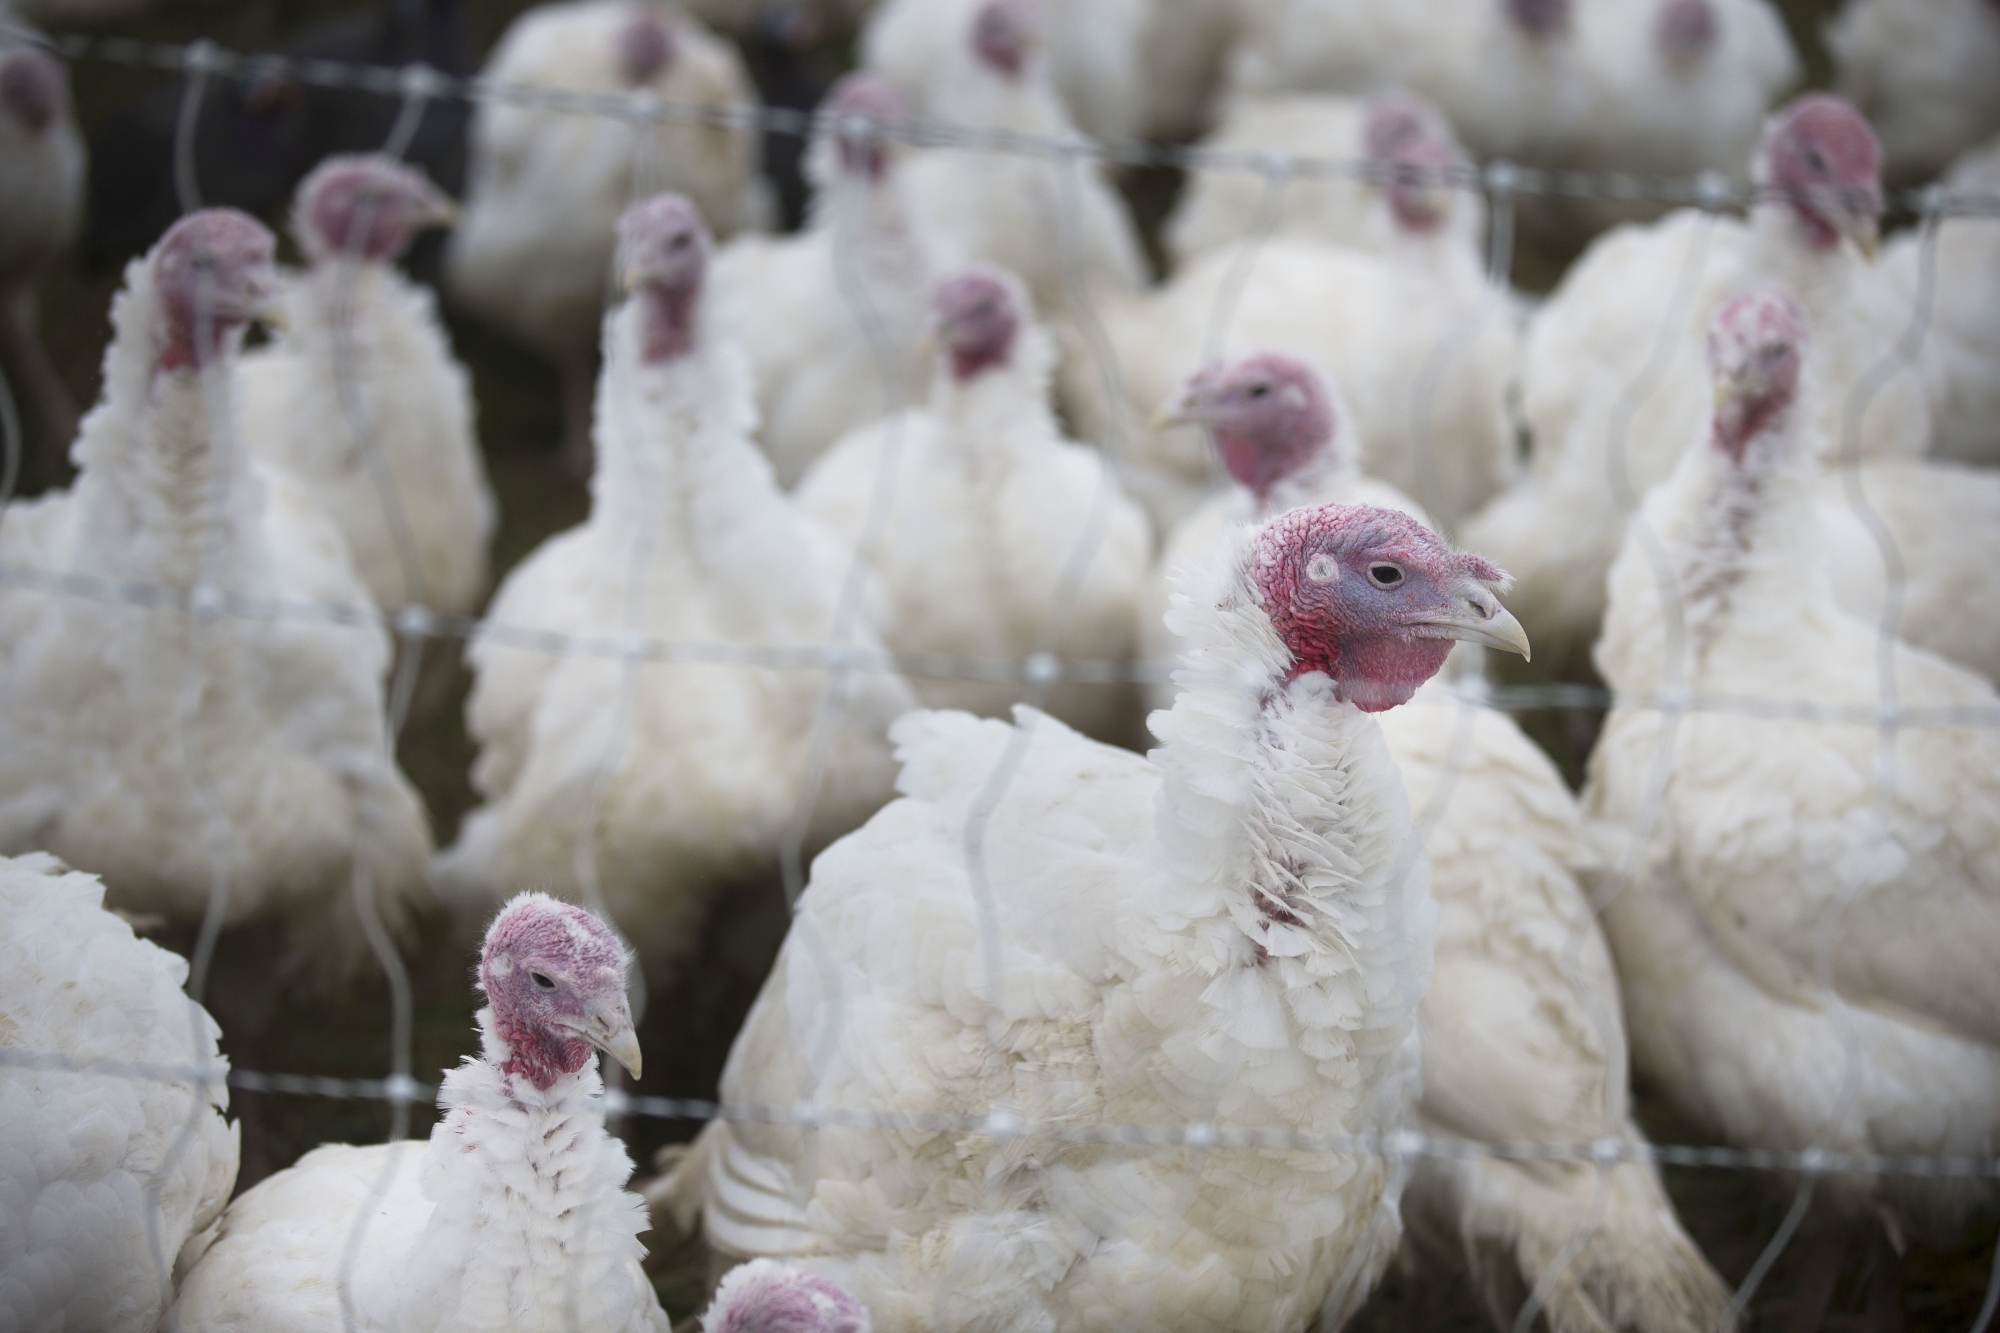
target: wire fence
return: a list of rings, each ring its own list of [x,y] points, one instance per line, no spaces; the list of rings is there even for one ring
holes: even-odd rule
[[[917,118],[852,124],[780,107],[680,105],[647,93],[591,93],[449,77],[426,67],[388,68],[114,37],[25,35],[66,60],[141,66],[184,76],[174,175],[184,210],[201,206],[193,145],[206,85],[216,77],[269,77],[398,99],[401,109],[382,152],[400,159],[431,104],[448,99],[610,119],[635,130],[687,124],[797,136],[854,131],[918,148],[994,153],[1045,163],[1068,321],[1109,401],[1120,399],[1121,371],[1081,249],[1095,164],[1260,176],[1267,186],[1213,314],[1206,356],[1219,356],[1242,288],[1274,230],[1284,190],[1301,180],[1437,185],[1481,195],[1489,212],[1484,259],[1490,284],[1503,288],[1514,266],[1514,199],[1530,195],[1689,205],[1712,215],[1780,197],[1715,173],[1672,179],[1548,169],[1500,161],[1440,168],[999,131]],[[1019,686],[1022,700],[1039,704],[1057,684],[1114,687],[1168,684],[1173,663],[1061,655],[1079,586],[1101,547],[1131,442],[1101,438],[1102,480],[1035,638],[1018,655],[981,657],[887,650],[867,633],[862,604],[870,551],[893,510],[903,442],[892,429],[858,544],[843,571],[826,641],[786,645],[667,639],[645,633],[646,582],[658,534],[643,534],[625,555],[621,621],[586,634],[436,612],[422,602],[392,609],[247,593],[217,570],[184,583],[0,563],[0,589],[179,617],[186,646],[224,624],[312,624],[394,639],[400,647],[383,694],[382,754],[395,754],[429,644],[479,642],[548,656],[618,663],[618,685],[585,828],[593,828],[634,741],[633,713],[651,667],[683,664],[819,675],[815,722],[803,741],[796,806],[774,858],[790,904],[805,889],[805,854],[836,727],[850,703],[849,678],[865,674]],[[2000,218],[2000,197],[1927,185],[1892,199],[1919,220],[1921,280],[1905,331],[1851,390],[1841,448],[1847,504],[1881,543],[1888,595],[1879,634],[1878,697],[1868,705],[1739,695],[1697,688],[1680,581],[1660,536],[1647,530],[1627,464],[1629,425],[1663,375],[1680,320],[1712,257],[1706,243],[1689,247],[1653,357],[1625,391],[1606,449],[1607,483],[1651,558],[1667,628],[1661,688],[1617,691],[1579,685],[1497,686],[1475,678],[1449,684],[1467,719],[1482,709],[1649,713],[1660,718],[1651,770],[1624,854],[1568,926],[1567,981],[1581,998],[1591,992],[1577,959],[1620,894],[1644,890],[1645,858],[1660,840],[1681,720],[1703,714],[1875,730],[1883,754],[1872,799],[1884,810],[1896,800],[1895,738],[1910,730],[2000,726],[2000,704],[1921,706],[1901,701],[1895,657],[1906,568],[1893,539],[1854,480],[1863,415],[1878,393],[1913,368],[1933,318],[1937,232],[1944,219]],[[931,1116],[819,1104],[755,1105],[637,1095],[614,1082],[603,1097],[607,1118],[739,1122],[1128,1146],[1314,1152],[1409,1162],[1482,1159],[1611,1167],[1632,1163],[1798,1175],[1792,1208],[1735,1294],[1730,1319],[1741,1313],[1799,1230],[1817,1180],[1833,1175],[2000,1180],[2000,1157],[1656,1144],[1617,1133],[1576,1141],[1484,1141],[1426,1132],[1312,1134],[1197,1120],[1176,1124],[1083,1124],[1025,1116],[1005,1106],[974,1116]],[[411,979],[382,918],[360,844],[350,884],[358,916],[392,999],[384,1077],[368,1079],[52,1057],[0,1050],[0,1066],[187,1084],[195,1093],[190,1119],[157,1176],[163,1178],[200,1123],[209,1087],[386,1104],[392,1142],[408,1137],[410,1109],[438,1092],[413,1076]],[[1034,728],[1020,725],[968,813],[963,839],[987,977],[1006,980],[986,830],[1016,780]],[[889,418],[909,403],[894,344],[857,253],[866,216],[837,206],[830,213],[839,290],[874,352]],[[423,590],[403,498],[382,449],[348,344],[339,413],[388,514],[408,589]],[[809,914],[794,918],[799,945],[817,957],[826,988],[811,1068],[825,1069],[849,1002]],[[198,1003],[231,898],[229,856],[219,848],[187,989]],[[1418,862],[1462,772],[1470,728],[1460,725],[1442,791],[1420,814],[1405,861]],[[595,837],[577,839],[570,892],[618,925],[602,888]],[[1845,902],[1819,925],[1815,983],[1820,997],[1842,1008],[1833,957]],[[19,472],[23,438],[11,395],[0,382],[5,501]],[[658,141],[632,134],[629,196],[645,197],[659,180]],[[343,1321],[359,1327],[349,1289],[373,1206],[363,1209],[341,1257]],[[192,702],[181,714],[191,784],[213,795],[218,778],[202,769]],[[1472,336],[1461,328],[1439,346],[1419,384],[1427,396]],[[631,404],[608,394],[599,429],[637,439]],[[172,1258],[158,1234],[157,1204],[148,1220],[162,1289],[170,1291]],[[1999,1255],[1974,1331],[1986,1333],[2000,1293]],[[1516,1323],[1528,1327],[1559,1274],[1545,1272]],[[184,695],[196,701],[208,684],[190,645]],[[218,807],[204,836],[227,840],[229,819]],[[213,370],[202,377],[212,405],[229,398]],[[379,1200],[398,1169],[392,1154],[374,1188]],[[998,993],[989,999],[989,1037],[998,1044]],[[1616,1033],[1601,1033],[1603,1050],[1623,1050]],[[223,424],[218,449],[240,448]],[[359,839],[375,836],[364,806]]]

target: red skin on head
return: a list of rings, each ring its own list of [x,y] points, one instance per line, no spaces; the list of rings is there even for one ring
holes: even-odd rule
[[[251,320],[275,287],[275,241],[270,232],[247,214],[227,208],[202,210],[183,217],[158,242],[148,258],[159,295],[165,342],[158,359],[158,368],[169,371],[201,366],[221,351],[229,335]]]
[[[31,132],[39,133],[47,128],[66,99],[67,91],[66,72],[59,63],[37,51],[18,51],[4,56],[4,64],[0,64],[0,108],[27,127]]]
[[[641,12],[632,16],[619,31],[617,39],[618,60],[621,77],[627,86],[638,87],[652,83],[674,60],[676,53],[675,36],[659,16],[649,12]]]
[[[972,33],[973,48],[980,61],[1009,80],[1018,79],[1024,70],[1032,47],[1034,15],[1031,0],[987,0],[976,16]]]
[[[353,255],[369,261],[386,262],[401,255],[418,227],[431,220],[441,195],[419,171],[385,158],[347,156],[327,159],[301,184],[299,216],[304,243],[316,256]]]
[[[580,908],[535,895],[508,905],[488,930],[480,955],[479,986],[487,997],[493,1033],[510,1048],[502,1072],[528,1078],[538,1089],[547,1090],[558,1078],[577,1073],[590,1061],[594,1047],[578,1034],[588,1021],[586,1004],[604,994],[623,995],[626,955],[616,939],[597,918]],[[555,984],[544,988],[536,976]]]
[[[827,1278],[795,1270],[783,1269],[761,1275],[751,1286],[737,1293],[725,1309],[712,1309],[703,1320],[704,1333],[857,1333],[866,1324],[866,1311],[855,1297]]]
[[[1327,504],[1297,508],[1272,520],[1256,537],[1250,566],[1260,604],[1294,659],[1285,680],[1321,671],[1337,683],[1343,696],[1363,711],[1379,712],[1403,703],[1442,667],[1453,643],[1412,625],[1411,618],[1449,609],[1464,578],[1502,584],[1503,572],[1479,557],[1451,550],[1435,533],[1407,515],[1371,507]]]
[[[1664,0],[1656,18],[1654,37],[1663,54],[1672,62],[1691,62],[1706,54],[1715,44],[1719,34],[1719,21],[1710,0]]]
[[[635,298],[642,306],[642,361],[657,365],[680,358],[693,349],[693,321],[705,280],[712,243],[698,210],[683,196],[669,193],[654,196],[630,206],[621,217],[618,226],[618,263],[636,285]]]
[[[1397,170],[1384,191],[1393,216],[1401,229],[1418,234],[1433,231],[1444,222],[1446,214],[1438,199],[1444,170],[1461,164],[1454,146],[1437,132],[1433,122],[1418,105],[1403,97],[1392,95],[1370,102],[1362,136],[1369,161]]]
[[[1712,318],[1708,334],[1708,361],[1718,385],[1731,389],[1730,399],[1716,410],[1711,443],[1740,467],[1751,441],[1779,423],[1795,403],[1808,332],[1804,312],[1783,293],[1768,291],[1739,295],[1726,302]]]
[[[1858,216],[1874,217],[1881,212],[1881,144],[1865,119],[1847,101],[1828,94],[1809,94],[1793,101],[1776,115],[1761,157],[1760,186],[1785,195],[1812,246],[1823,250],[1839,245],[1844,223]]]
[[[1263,352],[1228,366],[1201,372],[1191,381],[1190,392],[1210,425],[1221,460],[1231,476],[1264,503],[1277,483],[1294,475],[1325,452],[1331,442],[1335,426],[1331,403],[1318,377],[1294,358]]]
[[[822,107],[822,112],[833,119],[833,132],[844,172],[876,181],[883,179],[890,163],[887,142],[877,127],[904,119],[907,113],[901,95],[892,85],[877,76],[859,73],[848,75],[833,87]]]
[[[1019,302],[1007,284],[992,272],[977,269],[941,280],[934,289],[932,303],[941,339],[948,353],[953,377],[961,384],[989,370],[1009,365],[1021,322]]]

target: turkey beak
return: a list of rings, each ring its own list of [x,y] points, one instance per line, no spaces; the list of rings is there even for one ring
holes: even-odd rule
[[[1199,400],[1199,395],[1193,386],[1189,386],[1159,406],[1150,419],[1150,428],[1156,432],[1175,427],[1202,424],[1206,421],[1206,414]]]
[[[461,217],[461,211],[456,201],[441,191],[432,191],[420,213],[419,224],[424,227],[452,228],[456,226]]]
[[[615,998],[591,1005],[584,1035],[591,1045],[618,1061],[635,1081],[641,1077],[642,1057],[625,995],[620,991]]]
[[[1467,577],[1454,590],[1449,608],[1417,618],[1411,623],[1435,636],[1473,643],[1530,658],[1530,644],[1522,625],[1501,603],[1490,587],[1484,581]]]
[[[1866,259],[1871,261],[1876,257],[1879,241],[1879,220],[1871,214],[1860,214],[1854,216],[1848,228],[1850,235]]]
[[[274,270],[267,280],[258,283],[251,307],[251,316],[255,321],[281,333],[289,330],[288,316],[283,301],[282,289]]]

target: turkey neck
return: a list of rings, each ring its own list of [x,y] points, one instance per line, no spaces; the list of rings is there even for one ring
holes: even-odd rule
[[[1243,1084],[1225,1095],[1241,1104],[1261,1095],[1287,1122],[1354,1126],[1356,1113],[1380,1111],[1411,1090],[1383,1076],[1392,1062],[1407,1064],[1417,1003],[1428,983],[1435,909],[1428,899],[1427,862],[1412,854],[1411,821],[1398,775],[1374,721],[1340,697],[1325,675],[1283,682],[1291,658],[1249,591],[1248,534],[1239,535],[1222,569],[1195,576],[1206,592],[1169,614],[1184,643],[1174,708],[1153,724],[1164,745],[1151,756],[1163,773],[1154,822],[1160,870],[1179,890],[1162,895],[1163,915],[1187,920],[1201,964],[1180,980],[1214,1014],[1199,1049],[1215,1063],[1214,1075]],[[1317,1083],[1312,1105],[1288,1103],[1285,1091],[1296,1078],[1295,1058],[1314,1062],[1349,1091],[1331,1094]],[[1370,1104],[1363,1097],[1388,1094],[1390,1103]]]
[[[922,360],[916,355],[925,338],[930,265],[912,228],[894,163],[879,178],[842,173],[835,189],[826,192],[815,206],[814,227],[826,231],[830,245],[836,290],[855,324],[864,350],[881,355],[867,340],[885,336],[890,355],[908,369],[913,381],[903,387],[907,395],[921,392]],[[873,328],[852,314],[858,305],[868,309]]]
[[[940,368],[934,399],[940,416],[947,456],[961,468],[966,479],[989,500],[997,499],[1000,487],[1037,446],[1045,447],[1060,435],[1046,396],[1051,355],[1046,339],[1035,330],[1023,329],[1004,361],[960,380],[947,365]]]
[[[228,590],[246,590],[265,566],[258,529],[260,498],[235,428],[234,375],[240,332],[226,338],[220,353],[198,368],[159,370],[159,300],[149,271],[139,268],[113,305],[114,338],[104,360],[104,398],[83,422],[73,454],[82,472],[75,489],[81,522],[74,567],[184,588],[208,583]]]

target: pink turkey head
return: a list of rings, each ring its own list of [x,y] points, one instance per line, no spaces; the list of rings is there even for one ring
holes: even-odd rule
[[[0,55],[0,109],[36,135],[48,128],[68,99],[66,71],[60,63],[36,50],[18,50]]]
[[[1293,658],[1286,680],[1321,671],[1337,683],[1344,697],[1366,712],[1382,711],[1403,703],[1442,666],[1455,639],[1528,655],[1528,642],[1518,622],[1497,599],[1509,580],[1500,569],[1478,556],[1455,551],[1426,526],[1404,514],[1372,507],[1325,504],[1293,509],[1270,521],[1255,537],[1250,570],[1259,602]]]
[[[1780,195],[1798,219],[1809,245],[1817,249],[1835,248],[1843,237],[1853,240],[1866,254],[1873,254],[1882,202],[1880,142],[1864,118],[1846,101],[1828,94],[1807,94],[1786,105],[1769,122],[1758,158],[1757,175],[1760,188]]]
[[[985,0],[977,12],[972,29],[972,48],[981,62],[1010,81],[1020,79],[1036,46],[1036,12],[1033,0]]]
[[[316,261],[350,254],[372,261],[389,261],[399,256],[419,229],[450,224],[458,216],[454,203],[418,170],[377,155],[341,155],[327,158],[304,179],[294,201],[294,229],[306,254]]]
[[[203,365],[224,350],[231,335],[267,310],[278,288],[273,235],[253,218],[232,208],[200,210],[180,219],[157,243],[147,259],[160,299],[164,341],[158,364],[164,371]]]
[[[1024,315],[1027,300],[1017,280],[1000,269],[977,267],[941,280],[933,291],[932,306],[940,341],[949,358],[951,372],[956,381],[965,382],[987,370],[1009,364]]]
[[[619,74],[626,87],[642,87],[650,84],[673,63],[677,53],[675,36],[666,17],[650,8],[642,7],[630,16],[618,31],[616,39]]]
[[[1708,332],[1708,357],[1716,396],[1712,440],[1733,462],[1741,466],[1751,440],[1784,422],[1796,400],[1808,335],[1807,320],[1799,306],[1780,291],[1760,291],[1737,296],[1724,303],[1712,317]]]
[[[1449,211],[1448,187],[1442,177],[1448,169],[1462,165],[1461,156],[1433,112],[1409,97],[1393,94],[1369,102],[1363,135],[1365,149],[1370,161],[1393,172],[1384,194],[1399,228],[1419,234],[1433,231],[1445,221]]]
[[[1207,367],[1192,376],[1167,414],[1168,421],[1200,423],[1209,429],[1227,472],[1263,504],[1280,481],[1297,473],[1330,448],[1336,426],[1330,399],[1318,376],[1297,359],[1274,353],[1258,353],[1229,364]]]
[[[1527,36],[1536,40],[1547,40],[1568,27],[1571,19],[1571,0],[1503,0],[1505,12],[1514,25]]]
[[[876,75],[858,73],[845,76],[834,86],[822,106],[822,114],[828,118],[838,148],[842,169],[848,174],[878,182],[886,176],[891,158],[885,126],[905,119],[906,107],[900,94],[893,85]]]
[[[1661,53],[1670,63],[1686,65],[1701,59],[1714,47],[1719,35],[1720,22],[1711,0],[1664,0],[1655,17],[1654,40]]]
[[[830,1279],[789,1267],[771,1259],[755,1259],[730,1271],[718,1285],[713,1302],[701,1320],[702,1333],[870,1333],[871,1322],[867,1311],[855,1297]]]
[[[593,1048],[612,1055],[637,1079],[641,1062],[626,995],[628,955],[616,936],[593,914],[540,893],[523,893],[510,900],[488,929],[482,949],[478,985],[487,998],[493,1033],[510,1049],[504,1072],[524,1076],[545,1091],[560,1077],[577,1073],[589,1062]]]
[[[686,197],[665,192],[630,205],[619,219],[617,234],[617,264],[623,285],[643,304],[643,361],[656,364],[677,359],[693,349],[694,316],[705,282],[712,243],[700,213]]]

